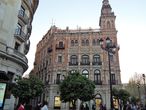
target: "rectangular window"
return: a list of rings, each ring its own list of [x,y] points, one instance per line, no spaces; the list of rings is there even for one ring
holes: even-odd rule
[[[71,59],[71,64],[76,65],[77,63],[77,56],[72,56]]]
[[[101,75],[99,74],[95,74],[94,77],[95,84],[98,84],[96,85],[101,84]]]
[[[95,56],[93,59],[93,61],[94,63],[98,63],[100,60],[99,56]]]
[[[17,35],[20,35],[21,34],[22,26],[19,24],[18,23],[15,31],[16,36]]]
[[[59,42],[59,47],[63,47],[63,42]]]
[[[15,44],[15,48],[14,46],[15,50],[17,50],[19,51],[20,49],[20,45],[17,41]]]
[[[22,17],[23,15],[24,17],[25,11],[24,7],[21,6],[19,13]]]
[[[59,84],[60,82],[61,76],[62,75],[58,74],[57,73],[56,84]]]
[[[115,81],[115,74],[111,74],[111,81]]]
[[[82,63],[85,64],[89,64],[89,57],[87,56],[83,56],[82,59]]]
[[[111,80],[112,84],[116,84],[115,75],[116,74],[111,74]]]
[[[58,56],[58,63],[62,63],[62,56]]]

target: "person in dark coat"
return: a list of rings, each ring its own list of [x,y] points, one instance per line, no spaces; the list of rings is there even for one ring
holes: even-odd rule
[[[35,109],[36,110],[41,110],[42,105],[43,104],[39,101]]]
[[[86,104],[85,109],[85,110],[89,110],[89,108],[88,104]]]
[[[92,110],[96,110],[96,107],[94,103],[92,106]]]

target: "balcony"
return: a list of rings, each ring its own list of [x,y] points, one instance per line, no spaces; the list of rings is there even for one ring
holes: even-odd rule
[[[61,82],[61,80],[60,79],[56,79],[55,81],[54,79],[54,84],[60,84]]]
[[[27,40],[24,45],[24,53],[27,54],[29,50],[30,46],[30,42],[31,41]]]
[[[118,81],[117,80],[113,80],[111,81],[112,85],[114,85],[118,84]]]
[[[32,25],[30,24],[28,24],[27,27],[27,32],[30,33],[31,33],[32,29]]]
[[[51,53],[53,51],[52,47],[49,47],[48,49],[48,53]]]
[[[56,49],[65,49],[65,45],[64,44],[62,45],[56,44]]]
[[[69,62],[69,66],[73,66],[78,65],[78,62]]]
[[[21,53],[13,48],[9,47],[6,45],[0,42],[0,56],[3,57],[7,58],[8,59],[12,60],[17,63],[21,65],[24,71],[26,71],[28,67],[27,62],[28,64],[28,61],[26,57],[23,53]]]
[[[27,5],[31,7],[31,3],[32,4],[30,0],[24,0],[24,1]]]
[[[23,43],[26,39],[26,35],[22,30],[18,29],[16,29],[15,32],[14,37],[15,37],[21,41],[23,41]]]
[[[19,10],[18,17],[20,19],[26,24],[28,24],[29,19],[28,18],[28,17],[23,10]]]
[[[92,62],[92,65],[102,65],[102,62],[100,61],[96,62]]]
[[[89,60],[88,62],[80,62],[80,65],[90,65],[90,64]]]
[[[113,85],[117,85],[118,84],[118,80],[111,80],[111,84]],[[110,81],[109,82],[110,84]]]
[[[98,80],[94,81],[95,85],[102,85],[102,81],[101,80]]]

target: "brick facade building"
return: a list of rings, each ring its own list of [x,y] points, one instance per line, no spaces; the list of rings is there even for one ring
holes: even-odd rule
[[[41,97],[37,98],[36,101],[46,99],[49,103],[49,109],[54,110],[52,109],[58,108],[62,110],[69,110],[69,103],[61,103],[60,101],[58,84],[64,79],[64,76],[68,75],[69,71],[71,72],[78,71],[84,76],[90,79],[95,82],[96,87],[95,92],[97,95],[95,99],[88,102],[90,109],[94,101],[96,104],[97,109],[101,101],[106,104],[107,108],[110,108],[110,100],[109,77],[109,68],[108,57],[107,52],[102,49],[99,43],[99,41],[101,38],[105,40],[108,36],[116,45],[117,43],[117,31],[115,27],[115,19],[116,17],[112,11],[111,7],[108,0],[103,0],[100,19],[99,24],[101,29],[80,29],[72,30],[68,27],[65,29],[60,29],[54,25],[50,28],[46,34],[38,44],[36,53],[35,57],[34,68],[32,73],[36,75],[44,81],[45,87],[44,92]],[[116,50],[116,53],[110,55],[111,65],[111,73],[112,85],[118,87],[121,85],[120,67],[119,62],[118,50]],[[77,108],[80,108],[78,103]],[[80,103],[80,101],[76,102]]]

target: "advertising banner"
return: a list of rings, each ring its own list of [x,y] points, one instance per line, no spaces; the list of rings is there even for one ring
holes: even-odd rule
[[[2,108],[4,103],[4,98],[6,90],[6,83],[1,83],[0,81],[0,108]]]

